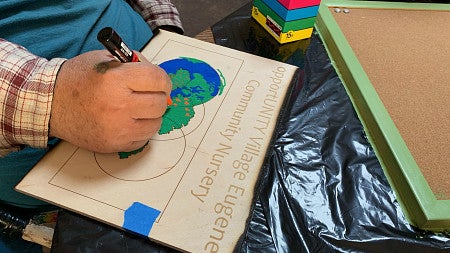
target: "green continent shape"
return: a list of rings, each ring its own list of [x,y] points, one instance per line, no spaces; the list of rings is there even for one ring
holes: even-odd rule
[[[188,105],[181,105],[177,104],[176,106],[169,106],[164,115],[161,127],[158,133],[161,135],[170,133],[173,129],[180,129],[184,126],[187,126],[190,120],[190,119],[194,117],[195,112],[193,107]],[[179,98],[174,98],[174,104],[178,103]],[[186,100],[185,103],[189,103]]]
[[[190,75],[189,71],[179,68],[175,74],[169,74],[170,79],[171,78],[173,86],[172,89],[182,88],[186,86],[190,81]]]
[[[143,149],[147,146],[149,142],[147,141],[145,145],[138,149],[128,152],[118,152],[119,158],[122,159],[128,158],[129,156],[137,154],[143,151]]]
[[[173,89],[178,89],[178,88],[182,90],[183,97],[189,98],[191,105],[194,106],[202,104],[212,99],[214,97],[211,95],[213,87],[211,87],[200,73],[193,73],[193,79],[190,79],[190,74],[188,70],[183,69],[179,69],[175,74],[169,74],[173,84]]]
[[[190,61],[196,63],[204,63],[204,61],[197,59],[189,57],[179,57],[188,61]]]
[[[166,134],[175,129],[179,129],[188,124],[190,120],[195,114],[193,107],[205,103],[213,98],[209,85],[200,73],[193,73],[193,79],[191,79],[189,71],[184,69],[180,69],[174,74],[169,74],[173,85],[173,89],[181,89],[183,94],[178,94],[176,98],[172,98],[173,104],[169,106],[163,117],[162,125],[159,134]]]

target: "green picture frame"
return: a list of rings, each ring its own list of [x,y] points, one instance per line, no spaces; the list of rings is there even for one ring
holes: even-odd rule
[[[387,177],[410,224],[421,229],[435,231],[435,232],[450,231],[450,199],[439,199],[435,196],[399,132],[388,112],[381,101],[368,77],[330,10],[335,7],[344,8],[368,8],[430,10],[450,11],[450,4],[411,3],[399,2],[366,1],[344,0],[322,0],[318,15],[316,20],[315,27],[323,42],[335,68],[349,95]]]

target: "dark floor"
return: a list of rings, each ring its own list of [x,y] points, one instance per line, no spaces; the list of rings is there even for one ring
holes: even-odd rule
[[[180,13],[185,31],[185,35],[193,37],[222,19],[246,4],[253,0],[171,0],[172,3],[176,5]],[[384,1],[402,2],[443,3],[449,3],[450,0],[386,0]]]
[[[176,5],[180,13],[182,22],[185,30],[185,35],[193,37],[207,28],[213,25],[222,19],[246,4],[253,0],[171,0],[172,3]]]

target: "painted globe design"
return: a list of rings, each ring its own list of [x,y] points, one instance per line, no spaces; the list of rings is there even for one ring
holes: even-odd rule
[[[159,134],[167,134],[175,129],[179,129],[188,124],[195,114],[194,107],[205,103],[217,96],[222,94],[225,84],[224,78],[221,73],[213,68],[205,62],[194,58],[181,57],[161,63],[159,66],[165,70],[171,79],[173,84],[172,91],[170,95],[173,101],[172,105],[168,106],[167,110],[163,117],[162,125]]]
[[[172,105],[169,105],[163,117],[161,127],[158,133],[161,135],[168,134],[174,130],[183,128],[188,125],[191,120],[195,115],[195,111],[194,107],[201,105],[209,101],[215,97],[221,95],[226,84],[223,76],[221,72],[215,69],[205,62],[194,58],[181,57],[158,64],[163,68],[172,80],[172,90],[170,95],[173,102]],[[124,159],[142,152],[147,145],[139,149],[129,152],[119,152],[119,158]]]

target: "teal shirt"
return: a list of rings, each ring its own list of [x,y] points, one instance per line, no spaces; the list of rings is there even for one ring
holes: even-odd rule
[[[104,27],[109,26],[116,30],[130,47],[135,50],[141,49],[152,35],[150,28],[140,16],[123,0],[85,0],[81,1],[69,0],[9,0],[0,2],[0,37],[23,46],[36,55],[47,58],[61,57],[70,58],[87,51],[103,48],[96,38],[96,33]]]
[[[105,49],[96,39],[98,31],[104,27],[109,26],[116,30],[131,49],[140,50],[148,41],[152,35],[150,28],[140,16],[125,1],[119,0],[9,0],[0,2],[0,37],[23,46],[36,55],[49,59],[57,57],[70,58],[85,52],[98,49]],[[12,189],[21,179],[46,153],[49,149],[35,149],[27,147],[21,151],[12,153],[0,159],[0,201],[24,207],[37,207],[45,203],[16,192]],[[49,148],[56,143],[55,139],[49,144]]]

